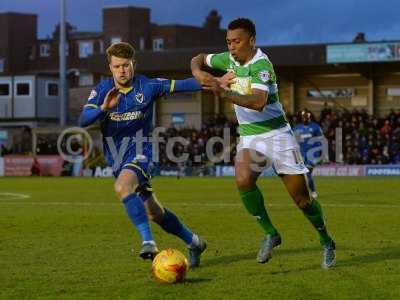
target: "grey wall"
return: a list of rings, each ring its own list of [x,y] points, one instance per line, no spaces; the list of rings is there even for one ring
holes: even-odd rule
[[[47,87],[48,83],[58,83],[58,79],[51,77],[37,77],[37,118],[59,118],[59,100],[60,102],[59,96],[47,96]]]
[[[14,95],[14,101],[13,114],[14,118],[35,118],[35,95],[36,91],[35,80],[35,76],[28,75],[26,76],[14,76],[14,87],[13,91]],[[30,91],[30,96],[18,96],[16,92],[17,83],[21,82],[29,82],[31,86]]]

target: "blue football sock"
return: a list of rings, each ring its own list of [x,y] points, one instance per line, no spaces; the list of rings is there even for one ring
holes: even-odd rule
[[[178,237],[182,239],[187,245],[191,245],[193,238],[193,233],[183,224],[180,221],[175,214],[168,210],[169,209],[164,209],[165,211],[162,222],[159,224],[165,231]]]
[[[123,199],[123,203],[125,207],[127,213],[130,219],[135,226],[139,233],[141,237],[143,242],[153,241],[152,235],[149,222],[143,201],[142,201],[141,197],[134,193],[132,193]]]
[[[305,175],[307,176],[307,180],[308,186],[311,192],[316,192],[316,190],[315,186],[311,172],[309,172]]]

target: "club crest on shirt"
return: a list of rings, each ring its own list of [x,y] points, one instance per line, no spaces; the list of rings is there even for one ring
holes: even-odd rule
[[[97,95],[97,94],[96,90],[93,89],[90,94],[88,98],[88,100],[90,100],[96,97]]]
[[[264,82],[267,82],[268,81],[270,77],[270,73],[268,71],[264,70],[262,71],[260,71],[259,74],[260,79]]]
[[[144,99],[144,97],[143,93],[136,93],[135,97],[136,99],[139,103],[143,103]]]

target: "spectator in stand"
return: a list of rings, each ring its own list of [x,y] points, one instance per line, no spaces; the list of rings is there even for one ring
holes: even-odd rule
[[[34,156],[32,165],[31,170],[31,176],[41,176],[41,168],[39,163],[37,157],[35,157]]]

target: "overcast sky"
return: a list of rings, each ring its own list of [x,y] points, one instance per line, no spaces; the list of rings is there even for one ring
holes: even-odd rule
[[[67,0],[67,20],[82,31],[101,31],[102,21],[102,15],[101,10],[104,5],[130,5],[151,8],[151,21],[160,24],[169,24],[174,23],[201,26],[210,9],[217,9],[222,16],[222,27],[226,28],[230,20],[239,17],[249,17],[256,23],[257,33],[257,41],[259,45],[305,43],[350,42],[357,32],[365,32],[367,39],[372,41],[383,40],[400,40],[400,0],[268,0],[168,0]],[[38,32],[40,38],[51,34],[59,18],[59,0],[0,0],[0,11],[28,12],[38,14]]]

